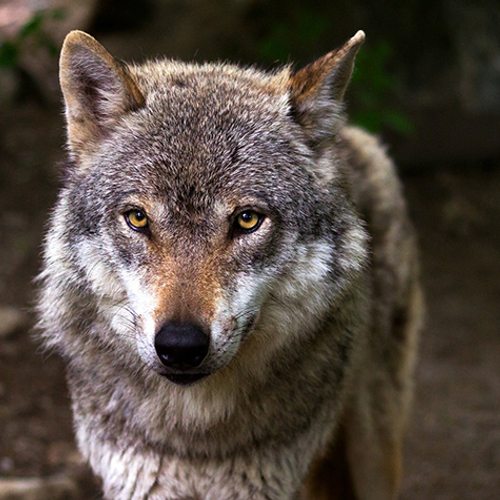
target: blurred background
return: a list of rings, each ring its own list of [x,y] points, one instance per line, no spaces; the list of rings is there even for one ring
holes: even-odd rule
[[[0,0],[0,500],[25,499],[47,500],[99,498],[98,490],[73,445],[71,417],[62,364],[55,356],[45,356],[29,337],[35,320],[31,310],[36,290],[33,280],[39,267],[39,252],[48,213],[55,200],[59,170],[64,161],[64,127],[57,78],[57,55],[66,32],[80,28],[96,36],[115,57],[137,61],[164,55],[184,60],[226,60],[268,68],[292,62],[297,69],[341,44],[362,28],[368,37],[360,53],[346,101],[351,121],[379,135],[396,159],[420,241],[423,279],[428,303],[428,323],[422,337],[417,372],[415,405],[409,428],[401,499],[498,499],[500,488],[500,5],[497,0],[343,0],[298,2],[294,0],[97,0]]]

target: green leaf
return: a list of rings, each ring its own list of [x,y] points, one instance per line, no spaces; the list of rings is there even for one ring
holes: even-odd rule
[[[43,16],[42,12],[36,12],[28,22],[23,25],[20,29],[18,34],[20,38],[25,38],[33,34],[38,33],[42,30]]]
[[[8,68],[12,68],[16,67],[18,62],[19,56],[19,49],[17,44],[11,41],[5,41],[0,44],[0,67]]]
[[[67,15],[67,14],[66,10],[61,8],[62,9],[56,9],[50,12],[50,16],[52,19],[60,21],[66,19]]]
[[[385,114],[384,118],[384,122],[387,127],[405,136],[411,136],[415,131],[415,127],[413,123],[410,119],[399,112],[394,110],[388,110]]]
[[[382,131],[383,125],[383,118],[380,112],[373,110],[365,110],[354,114],[351,118],[351,121],[355,124],[373,133],[378,133]]]

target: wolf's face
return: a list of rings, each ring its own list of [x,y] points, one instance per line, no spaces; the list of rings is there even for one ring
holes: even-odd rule
[[[317,96],[316,114],[311,112],[310,94],[315,95],[322,82],[301,72],[293,78],[287,69],[273,76],[221,65],[189,66],[166,61],[124,69],[90,37],[80,34],[63,49],[61,76],[67,107],[69,139],[74,164],[61,199],[70,219],[73,254],[70,258],[78,265],[103,317],[108,319],[111,330],[103,332],[105,344],[133,350],[146,366],[178,384],[189,384],[229,365],[246,338],[257,338],[270,356],[277,348],[328,319],[326,314],[340,297],[347,282],[353,280],[363,267],[366,257],[364,232],[341,186],[343,179],[331,166],[336,152],[322,143],[334,133],[338,107],[333,99]],[[329,154],[329,171],[322,169],[322,154]],[[329,111],[328,127],[323,124]]]

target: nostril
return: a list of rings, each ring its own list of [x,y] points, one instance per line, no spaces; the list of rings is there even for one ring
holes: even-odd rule
[[[189,323],[185,324],[170,322],[163,326],[157,334],[155,338],[155,348],[158,356],[163,365],[167,367],[179,370],[187,370],[200,366],[208,353],[209,347],[209,337],[202,328],[194,324]]]
[[[202,362],[206,355],[208,350],[204,346],[200,346],[184,348],[173,347],[155,344],[156,350],[161,362],[166,366],[182,370],[198,367]]]

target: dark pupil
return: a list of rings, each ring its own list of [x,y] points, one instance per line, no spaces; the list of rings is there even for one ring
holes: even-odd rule
[[[243,212],[241,215],[242,219],[244,222],[248,222],[252,221],[253,217],[253,213],[251,212]]]
[[[141,211],[134,211],[135,218],[139,221],[141,221],[145,218],[145,214]]]

